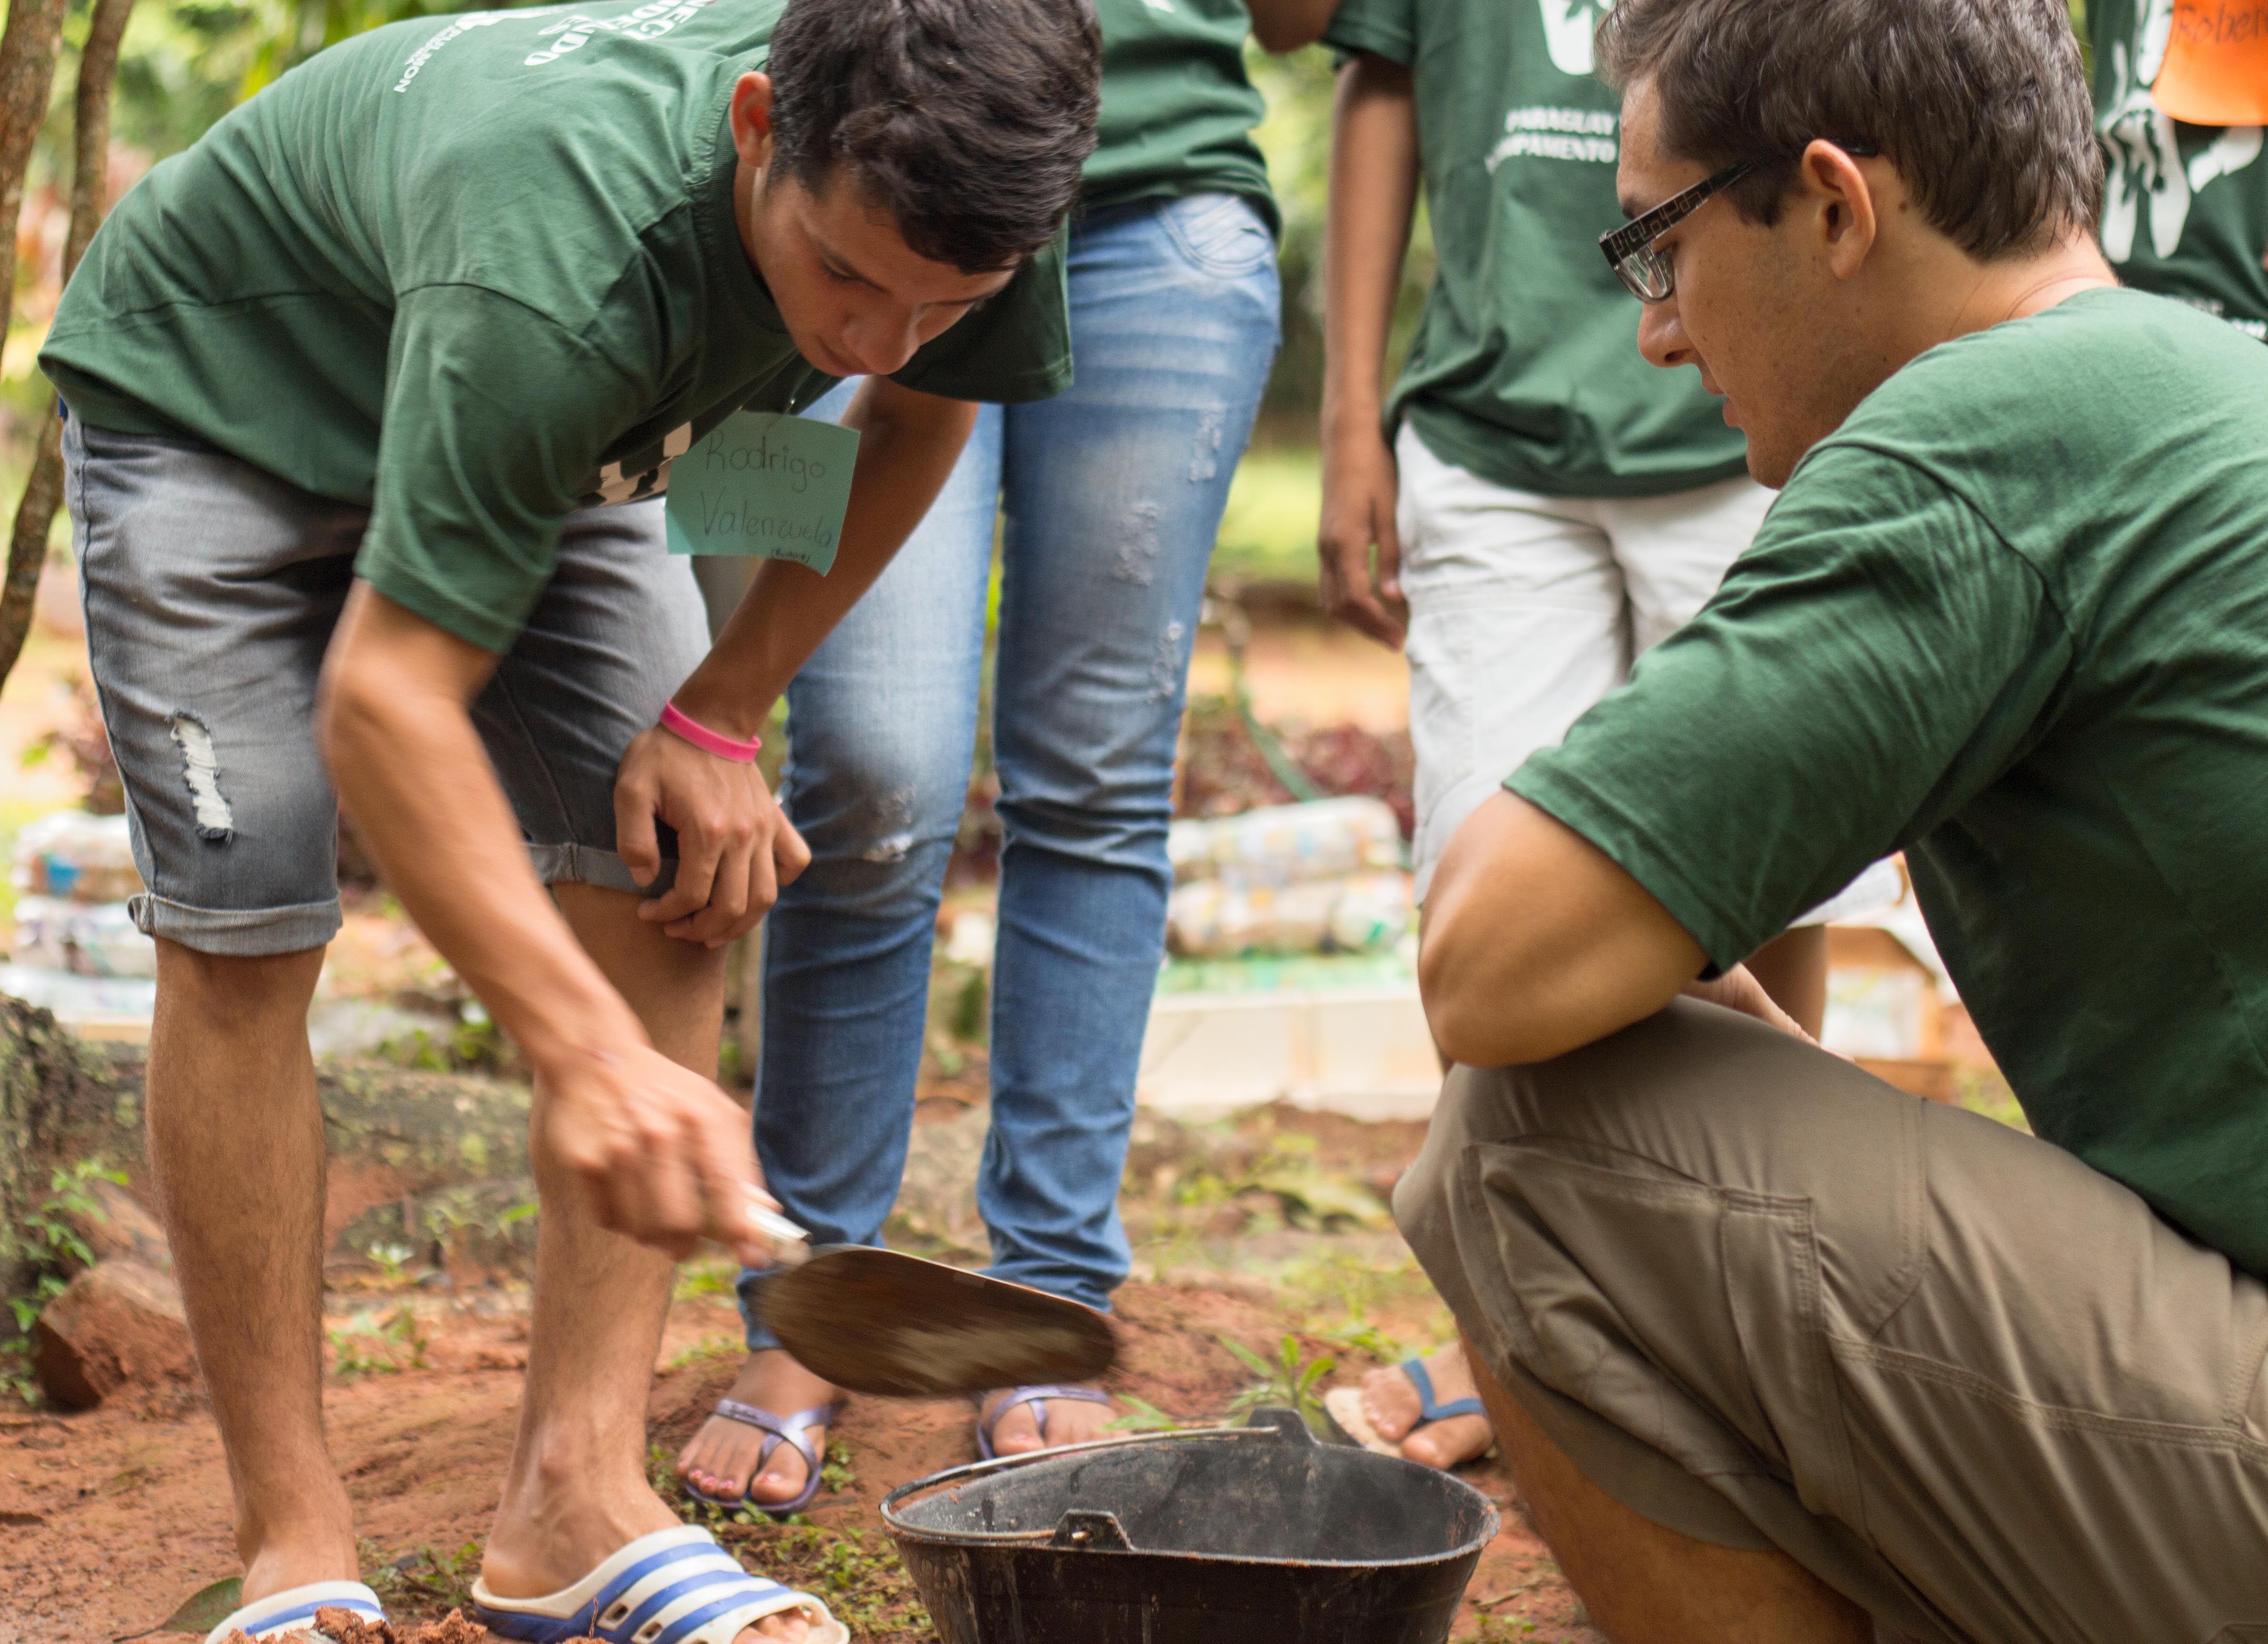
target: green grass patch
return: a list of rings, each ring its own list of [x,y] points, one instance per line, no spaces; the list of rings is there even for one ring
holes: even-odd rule
[[[665,1366],[666,1370],[674,1370],[696,1364],[736,1360],[745,1354],[747,1349],[740,1338],[721,1335],[703,1339],[685,1347],[670,1358]]]

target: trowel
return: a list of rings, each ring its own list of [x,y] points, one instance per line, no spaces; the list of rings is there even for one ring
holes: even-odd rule
[[[812,1373],[853,1392],[895,1397],[949,1397],[998,1388],[1091,1382],[1113,1366],[1118,1344],[1108,1318],[1093,1309],[1033,1288],[891,1251],[858,1245],[810,1246],[806,1230],[769,1207],[752,1204],[749,1214],[774,1251],[776,1266],[757,1291],[757,1310],[790,1354]]]

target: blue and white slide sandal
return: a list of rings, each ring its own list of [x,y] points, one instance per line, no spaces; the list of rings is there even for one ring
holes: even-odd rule
[[[769,1617],[799,1610],[809,1624],[806,1644],[849,1644],[850,1633],[818,1598],[747,1573],[705,1528],[684,1526],[641,1537],[617,1551],[573,1586],[541,1598],[499,1598],[480,1580],[472,1589],[472,1618],[500,1638],[534,1644],[556,1644],[594,1638],[610,1644],[731,1644],[741,1631]]]
[[[1326,1413],[1348,1440],[1373,1453],[1401,1457],[1403,1453],[1399,1443],[1386,1440],[1376,1430],[1363,1410],[1361,1388],[1358,1385],[1346,1385],[1329,1390],[1322,1398]],[[1415,1388],[1420,1402],[1420,1417],[1410,1431],[1432,1423],[1464,1416],[1486,1417],[1485,1407],[1476,1397],[1440,1403],[1422,1359],[1412,1357],[1397,1367]]]
[[[315,1629],[315,1612],[325,1608],[344,1610],[373,1626],[386,1619],[376,1595],[368,1586],[356,1581],[333,1581],[304,1585],[264,1598],[235,1611],[208,1634],[206,1644],[220,1644],[239,1631],[255,1640],[279,1640],[297,1634],[317,1640],[328,1638]]]

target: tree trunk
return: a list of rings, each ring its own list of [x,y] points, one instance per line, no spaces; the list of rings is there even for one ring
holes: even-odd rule
[[[86,40],[82,49],[74,107],[74,172],[70,217],[62,268],[63,279],[68,283],[107,211],[111,111],[116,69],[122,35],[133,9],[134,0],[96,0]]]
[[[38,585],[47,555],[48,536],[62,499],[63,468],[61,451],[62,422],[53,400],[41,419],[33,464],[13,523],[4,580],[0,580],[0,689],[4,686],[21,653],[33,614]]]
[[[120,45],[135,0],[97,0],[81,55],[74,112],[75,157],[70,217],[62,267],[63,282],[69,283],[107,208],[107,177],[111,104]],[[49,532],[62,498],[61,422],[52,400],[40,428],[34,464],[13,524],[4,582],[0,583],[0,687],[12,671],[29,627]],[[11,228],[20,209],[23,164],[17,159],[12,172],[0,171],[0,210]],[[0,136],[0,167],[11,162],[15,111],[9,104],[6,132]],[[50,40],[48,75],[40,77],[40,100],[43,110],[55,55]],[[6,42],[0,42],[0,86],[11,70]],[[14,40],[18,5],[11,4],[8,41]],[[5,334],[6,306],[0,303],[0,337]]]
[[[0,35],[0,233],[4,233],[12,268],[13,249],[32,149],[47,115],[49,92],[56,62],[65,0],[10,0],[4,35]],[[0,285],[0,338],[5,334],[12,307],[13,280]]]

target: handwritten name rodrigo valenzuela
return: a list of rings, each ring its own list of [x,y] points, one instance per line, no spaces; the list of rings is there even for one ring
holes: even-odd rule
[[[847,509],[858,444],[858,431],[830,423],[768,413],[739,412],[675,461],[667,504],[671,552],[752,555],[793,560],[822,575],[831,568]]]

